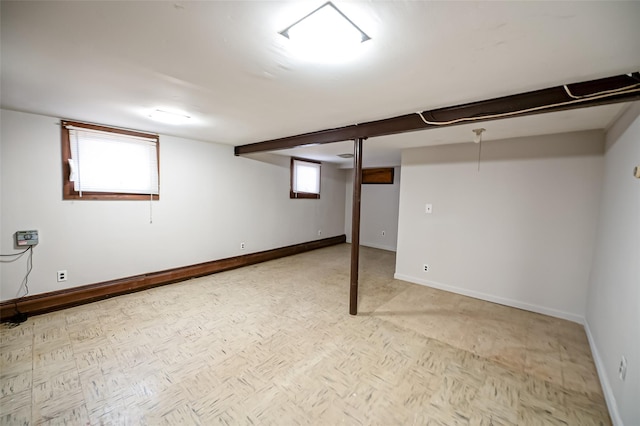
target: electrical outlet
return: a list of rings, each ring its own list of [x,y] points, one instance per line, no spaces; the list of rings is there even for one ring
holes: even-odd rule
[[[243,250],[245,249],[245,244],[246,243],[242,242],[240,244],[240,249]]]
[[[383,238],[386,234],[386,231],[383,230],[381,233],[381,235]]]
[[[430,270],[430,266],[428,264],[424,264],[423,267],[424,272],[429,272]]]
[[[622,355],[619,367],[619,378],[623,381],[625,381],[627,369],[627,361],[625,357],[623,356]]]
[[[61,271],[57,271],[57,282],[62,282],[67,281],[67,270],[59,270]]]

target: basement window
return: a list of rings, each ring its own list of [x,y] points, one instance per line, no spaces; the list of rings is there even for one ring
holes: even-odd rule
[[[320,199],[321,163],[309,160],[301,159],[291,157],[291,181],[290,198]]]
[[[118,200],[159,200],[159,140],[158,135],[71,121],[61,121],[63,186],[63,199]]]

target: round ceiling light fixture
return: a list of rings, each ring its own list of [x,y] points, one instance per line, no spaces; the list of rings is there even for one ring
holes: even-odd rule
[[[167,110],[158,108],[149,114],[149,118],[162,123],[174,125],[185,124],[191,121],[191,116],[188,115],[182,112],[172,111]]]

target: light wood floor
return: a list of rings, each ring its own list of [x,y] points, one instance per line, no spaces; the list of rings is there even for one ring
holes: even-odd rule
[[[582,325],[393,280],[394,253],[362,248],[360,316],[348,316],[349,245],[343,245],[31,318],[25,324],[1,330],[0,424],[142,425],[146,424],[349,425],[590,425],[611,424]]]

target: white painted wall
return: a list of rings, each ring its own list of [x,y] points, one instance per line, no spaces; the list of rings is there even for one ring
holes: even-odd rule
[[[607,147],[604,161],[604,181],[598,226],[596,251],[591,272],[586,319],[586,326],[595,360],[614,424],[640,425],[640,180],[633,177],[633,168],[640,165],[640,102],[636,102],[633,106],[607,133]],[[627,358],[628,368],[625,382],[618,378],[618,366],[623,355]]]
[[[149,223],[150,203],[145,201],[62,201],[60,130],[57,118],[1,110],[1,217],[0,248],[3,253],[14,253],[13,234],[16,230],[39,229],[41,242],[34,250],[34,267],[29,280],[30,295],[254,252],[344,234],[345,173],[328,164],[323,164],[321,200],[289,200],[289,159],[285,157],[272,158],[268,162],[234,156],[231,146],[165,136],[160,137],[161,200],[153,203],[153,224]],[[25,271],[25,259],[3,264],[0,291],[2,300],[15,298]],[[68,282],[56,283],[56,270],[68,269]],[[246,242],[246,250],[240,250],[240,242]]]
[[[3,150],[2,143],[2,136],[0,133],[0,235],[3,235],[2,218],[2,199],[3,201],[2,192],[2,186],[3,177],[2,169],[3,171],[2,162],[2,154]],[[3,273],[4,261],[10,260],[10,257],[0,257],[0,281]],[[3,123],[3,116],[0,112],[0,130],[4,128]],[[4,253],[2,250],[2,245],[0,245],[0,254]],[[1,289],[1,284],[0,287],[0,301],[2,296]]]
[[[588,279],[595,238],[595,227],[601,186],[604,140],[603,131],[590,131],[483,142],[480,172],[477,164],[478,146],[472,143],[438,146],[405,150],[402,155],[402,182],[400,196],[399,229],[396,268],[396,278],[576,321],[582,323],[585,312]],[[433,214],[425,214],[425,203],[433,203]],[[430,264],[431,271],[423,272],[424,263]]]
[[[361,203],[361,214],[360,245],[392,251],[396,251],[397,241],[398,218],[400,186],[400,167],[394,167],[394,185],[362,184]],[[353,184],[353,170],[346,170],[347,177],[346,181],[345,218],[345,231],[347,238],[347,242],[351,243],[351,235]],[[384,237],[381,232],[385,231]]]

